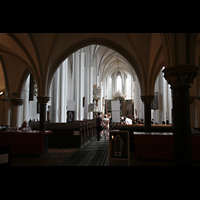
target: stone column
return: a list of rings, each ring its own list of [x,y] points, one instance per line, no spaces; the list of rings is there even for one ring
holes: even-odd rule
[[[122,93],[126,95],[127,95],[127,75],[125,73],[124,78],[124,87],[122,87],[123,91]]]
[[[10,125],[10,103],[9,98],[1,99],[0,97],[0,124],[9,125]]]
[[[59,106],[60,117],[59,122],[66,122],[66,95],[67,97],[66,92],[66,88],[65,90],[66,84],[66,71],[65,62],[67,61],[64,61],[60,67],[60,91]],[[58,87],[57,89],[59,89]]]
[[[12,116],[11,125],[9,126],[13,127],[17,127],[15,126],[19,127],[20,126],[19,122],[20,124],[20,119],[21,115],[20,117],[18,110],[19,112],[19,106],[23,105],[24,101],[23,99],[19,98],[12,98],[11,101],[13,104]]]
[[[40,104],[40,130],[45,131],[46,129],[46,107],[48,100],[49,102],[50,97],[42,96],[38,96],[37,99]]]
[[[80,51],[79,57],[80,55],[79,60],[79,99],[76,101],[79,101],[79,120],[83,120],[84,116],[83,100],[84,95],[85,97],[84,90],[84,81],[85,77],[84,68],[85,58],[85,54],[82,48]]]
[[[84,117],[85,119],[89,119],[90,117],[89,118],[88,106],[90,102],[89,101],[90,97],[89,96],[90,88],[89,81],[90,83],[89,71],[90,69],[87,65],[85,68],[85,87],[84,85],[85,91],[85,110]]]
[[[174,145],[174,149],[175,165],[191,165],[192,158],[191,153],[191,141],[190,118],[190,109],[189,92],[190,84],[193,83],[194,78],[197,76],[198,70],[199,68],[195,66],[184,65],[182,66],[177,66],[169,68],[166,68],[163,70],[165,79],[166,79],[171,86],[173,98],[173,125]]]
[[[145,123],[144,130],[146,132],[151,132],[151,102],[153,101],[154,97],[154,95],[141,95],[141,100],[143,101],[144,105],[144,119]]]
[[[25,83],[23,93],[24,93],[24,97],[23,110],[23,121],[26,121],[24,120],[28,121],[30,120],[29,115],[29,87],[30,77],[29,75]]]
[[[94,67],[90,67],[90,71],[89,69],[90,73],[89,78],[89,103],[93,103],[93,86],[94,82],[93,81],[94,71]],[[93,112],[90,112],[90,119],[93,119]]]
[[[79,69],[80,62],[79,57],[80,51],[78,51],[74,53],[74,63],[73,61],[74,69],[74,84],[73,82],[74,86],[74,99],[76,102],[75,120],[79,120],[79,112],[80,114],[79,105],[79,97],[80,99],[79,90],[79,80],[80,82],[79,76],[80,78],[79,72],[80,74]]]

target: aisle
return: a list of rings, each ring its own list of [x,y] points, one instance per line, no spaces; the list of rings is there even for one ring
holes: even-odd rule
[[[107,166],[108,156],[108,140],[102,139],[100,141],[96,141],[96,138],[90,141],[90,142],[80,149],[73,153],[71,157],[64,162],[61,166]]]

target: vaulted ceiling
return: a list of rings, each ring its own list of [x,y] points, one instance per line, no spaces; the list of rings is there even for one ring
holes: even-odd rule
[[[99,45],[95,45],[94,51],[93,54],[93,59],[97,58],[97,67],[99,71],[101,78],[102,82],[107,76],[109,76],[116,72],[118,69],[125,72],[126,74],[130,74],[133,78],[135,77],[135,73],[133,68],[127,60],[120,54],[114,50],[110,48],[103,46]]]
[[[112,72],[116,66],[122,67],[132,74],[135,72],[141,85],[141,94],[153,94],[154,84],[157,76],[163,65],[167,67],[185,64],[199,65],[200,61],[200,41],[199,43],[200,36],[196,33],[0,33],[0,59],[2,66],[2,70],[4,74],[6,88],[8,93],[8,96],[17,91],[21,91],[22,86],[27,75],[31,72],[36,80],[38,87],[38,92],[39,96],[44,96],[46,95],[53,76],[59,65],[70,55],[77,50],[87,46],[96,44],[95,53],[99,62],[100,76],[104,77],[107,74],[112,73]]]

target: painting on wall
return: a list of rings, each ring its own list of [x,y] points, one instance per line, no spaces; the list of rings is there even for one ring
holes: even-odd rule
[[[67,111],[67,122],[73,123],[74,121],[74,119],[75,111]]]

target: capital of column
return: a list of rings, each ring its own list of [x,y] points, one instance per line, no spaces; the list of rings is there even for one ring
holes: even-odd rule
[[[166,68],[162,71],[164,74],[165,79],[167,80],[168,84],[170,84],[172,89],[175,87],[191,87],[190,84],[193,83],[194,78],[196,77],[198,73],[199,67],[195,66],[187,65],[182,65],[180,66],[176,66],[168,68]]]
[[[50,98],[51,97],[42,96],[38,96],[37,99],[40,104],[47,104]]]
[[[154,95],[141,95],[141,98],[142,102],[147,103],[151,104],[150,103],[154,100]]]
[[[17,98],[11,98],[11,101],[14,105],[19,106],[23,104],[24,100],[25,99]]]

